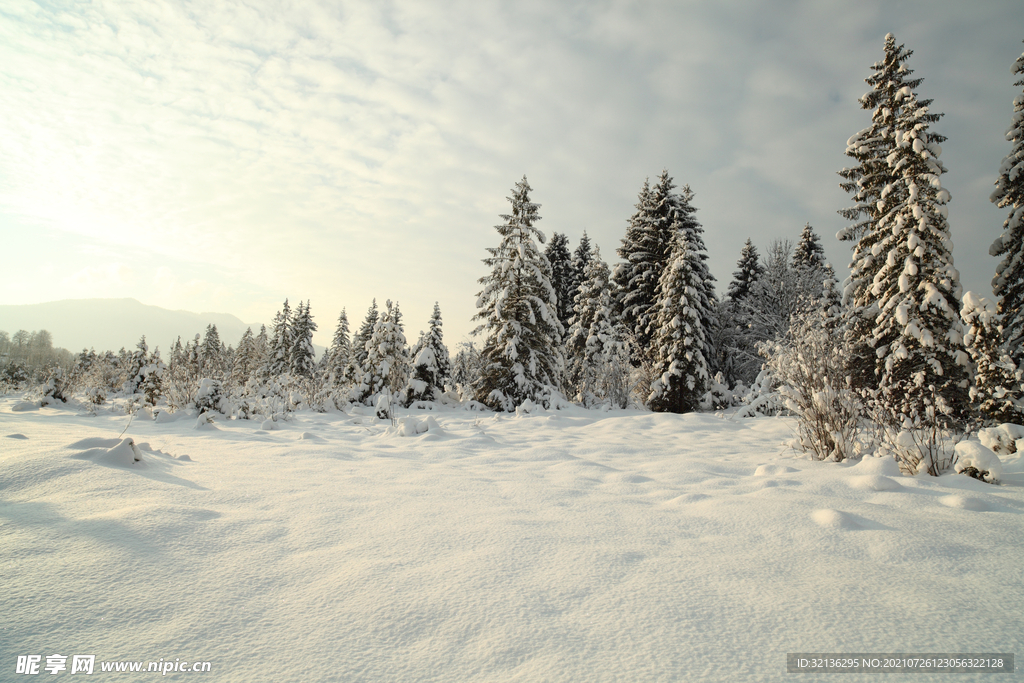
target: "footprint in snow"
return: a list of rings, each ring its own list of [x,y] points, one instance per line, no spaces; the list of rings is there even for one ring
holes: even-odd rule
[[[22,434],[18,433],[13,433],[15,434],[10,434],[6,435],[6,438],[9,438],[26,440],[29,438],[28,437]]]
[[[754,475],[759,477],[764,476],[776,476],[782,474],[797,472],[799,470],[785,466],[778,465],[762,464],[756,468]]]

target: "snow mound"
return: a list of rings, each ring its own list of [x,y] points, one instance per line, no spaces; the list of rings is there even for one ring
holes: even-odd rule
[[[428,434],[439,436],[445,433],[433,416],[429,415],[421,420],[413,416],[399,418],[397,426],[389,427],[385,434],[392,434],[404,437],[411,437]]]
[[[851,487],[858,489],[876,491],[895,491],[903,488],[900,484],[888,477],[880,475],[871,474],[852,477],[849,482]]]
[[[991,507],[984,501],[977,498],[960,495],[951,495],[940,498],[938,502],[943,505],[955,509],[960,509],[974,511],[987,511]]]
[[[754,475],[759,477],[764,476],[774,476],[796,472],[799,470],[786,466],[763,464],[756,468]]]
[[[29,438],[23,434],[19,433],[13,433],[15,434],[10,434],[6,435],[6,438],[20,439],[24,440]]]
[[[888,456],[882,457],[875,457],[867,456],[851,468],[859,475],[875,475],[889,477],[898,477],[902,476],[898,463],[893,458]]]
[[[192,460],[189,455],[185,454],[183,454],[179,456],[178,455],[177,460],[182,461],[186,461],[191,462]]]
[[[212,415],[208,413],[202,413],[197,419],[193,429],[196,430],[212,430],[216,432],[217,428],[214,423]]]
[[[1002,476],[1003,472],[1002,464],[998,457],[992,450],[978,442],[970,441],[964,441],[957,444],[955,448],[957,459],[954,468],[957,473],[968,474],[973,477],[991,483],[997,483]]]
[[[311,432],[305,431],[300,434],[299,440],[323,440],[318,436]]]
[[[184,413],[178,412],[170,412],[162,410],[155,414],[154,421],[158,424],[164,424],[174,422],[182,417]]]
[[[822,528],[831,529],[836,529],[853,530],[863,528],[860,524],[847,514],[837,510],[825,508],[814,510],[811,514],[812,520]]]
[[[39,403],[31,401],[22,401],[14,404],[11,408],[12,412],[22,412],[38,410],[40,407]]]
[[[267,419],[262,422],[260,428],[263,430],[269,431],[273,430],[278,429],[276,422],[272,419]]]
[[[995,427],[981,429],[978,434],[981,444],[995,453],[1005,455],[1024,451],[1024,426],[1010,423],[1005,423]]]
[[[73,457],[77,459],[87,459],[97,464],[113,467],[133,467],[138,463],[142,462],[142,452],[132,438],[128,437],[120,440],[114,439],[117,444],[109,448],[98,447],[89,449]],[[102,441],[99,438],[94,441]],[[88,439],[82,441],[93,441]]]
[[[531,399],[527,398],[521,405],[516,408],[516,415],[519,417],[537,412],[538,408]]]
[[[84,449],[101,448],[108,449],[117,445],[121,442],[121,438],[111,438],[94,437],[90,438],[85,438],[68,445],[68,448],[79,449]]]

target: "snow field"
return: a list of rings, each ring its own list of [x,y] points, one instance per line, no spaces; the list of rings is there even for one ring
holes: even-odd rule
[[[95,654],[98,660],[180,658],[214,663],[207,680],[488,681],[786,680],[786,652],[1023,652],[1024,468],[1019,455],[1002,455],[1002,486],[993,486],[960,475],[903,477],[891,460],[871,459],[852,465],[811,462],[783,448],[794,425],[783,417],[732,421],[708,414],[597,413],[580,409],[515,416],[440,410],[429,413],[439,428],[416,429],[426,415],[405,413],[405,430],[368,416],[304,413],[267,431],[257,422],[221,420],[197,430],[195,418],[161,423],[136,419],[122,438],[126,416],[79,416],[71,408],[12,413],[13,398],[0,398],[0,568],[4,590],[0,638],[0,665],[11,672],[17,654]],[[127,437],[143,456],[140,462],[125,455]],[[958,674],[948,680],[980,680],[984,677]]]

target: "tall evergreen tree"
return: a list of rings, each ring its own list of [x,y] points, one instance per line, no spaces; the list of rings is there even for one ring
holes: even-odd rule
[[[1010,208],[1010,212],[1003,225],[1003,232],[990,248],[990,255],[1003,257],[997,268],[992,284],[994,293],[998,300],[998,312],[1002,316],[1004,340],[1006,348],[1017,367],[1024,370],[1024,94],[1015,97],[1012,123],[1005,136],[1012,145],[1011,150],[1002,162],[995,189],[990,200],[1000,208]],[[1013,64],[1012,73],[1023,76],[1013,84],[1018,87],[1024,86],[1024,53]]]
[[[253,373],[265,379],[269,361],[270,343],[265,325],[261,325],[259,334],[255,337],[254,344],[254,360]]]
[[[277,377],[288,373],[291,368],[292,328],[292,314],[287,298],[281,310],[275,315],[268,353],[267,368],[267,374],[271,377]]]
[[[346,311],[344,308],[339,316],[338,322],[331,346],[325,356],[326,360],[325,370],[329,375],[331,383],[335,386],[345,386],[351,383],[353,376],[353,362],[352,343],[350,337],[350,329]]]
[[[544,252],[551,267],[551,284],[555,292],[557,301],[556,312],[563,329],[567,329],[572,314],[573,304],[573,271],[568,239],[564,234],[554,232]]]
[[[683,413],[698,409],[701,399],[706,391],[710,376],[704,349],[708,346],[704,338],[706,330],[702,322],[709,304],[700,276],[701,266],[699,254],[690,248],[688,235],[681,231],[674,239],[673,257],[661,278],[655,342],[655,359],[657,375],[651,387],[649,402],[653,411]]]
[[[615,269],[613,278],[617,286],[617,304],[623,324],[635,340],[635,352],[647,356],[650,347],[652,310],[656,302],[658,282],[663,265],[661,258],[662,249],[661,238],[655,225],[654,200],[649,180],[645,179],[635,206],[636,210],[629,220],[626,233],[617,252],[622,261]]]
[[[300,299],[293,322],[290,371],[293,376],[308,379],[312,379],[316,365],[315,352],[312,340],[313,334],[318,328],[311,315],[310,302],[306,301],[304,306]]]
[[[250,326],[243,335],[234,356],[231,372],[231,380],[237,386],[244,386],[255,374],[259,366],[259,361],[257,357],[256,341]]]
[[[487,332],[484,345],[482,375],[476,390],[477,400],[497,410],[512,410],[526,399],[543,400],[552,388],[560,388],[564,360],[560,348],[563,329],[557,315],[557,295],[551,284],[551,267],[536,243],[544,243],[544,235],[533,225],[539,220],[538,205],[529,199],[530,186],[525,176],[515,186],[509,199],[512,209],[510,214],[502,215],[504,223],[495,227],[501,238],[500,246],[488,249],[490,256],[483,261],[493,271],[479,281],[484,286],[478,297],[476,320],[482,321],[473,333]]]
[[[869,342],[879,310],[880,298],[875,286],[876,278],[888,260],[888,251],[883,246],[887,231],[878,223],[891,213],[891,207],[909,200],[909,185],[900,182],[900,169],[891,163],[892,155],[905,140],[900,118],[923,109],[919,118],[924,129],[914,137],[920,149],[929,153],[926,163],[930,175],[938,176],[945,171],[938,157],[944,137],[927,131],[928,125],[938,120],[942,115],[926,112],[931,100],[918,100],[914,92],[924,79],[908,77],[914,72],[903,64],[913,53],[897,43],[891,33],[885,39],[883,60],[871,66],[875,74],[864,80],[873,88],[860,99],[862,108],[872,110],[872,125],[851,137],[847,144],[846,155],[859,162],[855,166],[843,169],[839,174],[844,180],[840,186],[852,195],[855,205],[838,212],[853,223],[837,233],[840,240],[855,242],[850,274],[844,288],[844,298],[850,303],[848,327],[851,347],[851,376],[856,386],[877,387],[879,380],[876,351]]]
[[[374,328],[378,321],[379,317],[378,308],[375,297],[362,323],[353,340],[353,364],[360,372],[365,366],[367,355],[367,345],[372,337]]]
[[[222,342],[215,324],[210,324],[206,329],[200,352],[202,370],[204,377],[215,379],[223,379],[226,367],[222,347]]]
[[[863,235],[856,246],[859,253],[873,257],[870,265],[860,261],[854,275],[855,303],[861,311],[875,311],[865,338],[872,354],[883,402],[895,420],[917,424],[940,424],[945,428],[957,429],[968,413],[968,357],[964,349],[959,309],[961,291],[958,272],[953,265],[951,233],[946,219],[949,194],[941,185],[940,176],[946,170],[938,161],[940,137],[929,132],[929,125],[941,115],[929,113],[928,101],[919,101],[910,86],[905,86],[893,96],[898,108],[892,126],[893,150],[886,160],[891,172],[890,183],[880,192],[876,229]],[[870,270],[876,272],[870,283],[861,281]]]
[[[576,302],[576,298],[583,283],[588,279],[586,272],[588,264],[592,254],[593,248],[590,240],[585,230],[577,247],[573,253],[572,266],[572,278],[571,299],[573,308],[575,308]]]
[[[749,237],[743,247],[737,266],[738,270],[733,273],[733,279],[729,286],[727,294],[731,301],[737,303],[749,295],[751,287],[764,271],[764,267],[760,263],[758,252]]]

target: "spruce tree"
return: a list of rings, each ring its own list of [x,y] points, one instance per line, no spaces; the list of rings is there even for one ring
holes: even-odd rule
[[[556,312],[563,329],[567,329],[572,314],[573,304],[573,272],[568,239],[564,234],[554,232],[544,252],[551,269],[551,284],[555,292],[557,301]]]
[[[994,293],[998,300],[998,310],[1003,322],[1003,339],[1005,347],[1018,369],[1024,370],[1024,93],[1014,98],[1014,111],[1011,125],[1004,136],[1013,146],[1002,162],[995,190],[989,199],[1000,208],[1010,208],[1010,212],[1003,225],[1003,232],[990,247],[990,255],[1003,257],[997,268],[992,284]],[[1024,86],[1024,53],[1014,62],[1011,72],[1023,76],[1013,84],[1018,87]]]
[[[311,315],[309,300],[304,304],[300,301],[293,320],[291,356],[290,372],[293,376],[308,379],[313,377],[316,364],[315,353],[312,341],[313,334],[318,328]]]
[[[953,265],[952,242],[946,217],[949,194],[941,185],[940,176],[946,170],[937,159],[941,137],[931,133],[928,126],[941,115],[929,113],[928,101],[919,101],[911,86],[905,86],[892,97],[897,107],[891,130],[894,148],[887,159],[891,180],[878,196],[876,229],[862,235],[856,250],[866,257],[858,262],[854,275],[855,305],[862,311],[876,311],[874,317],[859,319],[868,323],[865,340],[870,348],[882,401],[893,420],[917,428],[960,429],[968,411],[968,357],[964,349],[959,310],[960,289],[959,274]],[[934,475],[942,465],[933,461],[927,465]],[[862,281],[868,272],[875,273],[870,283]]]
[[[663,266],[660,260],[662,249],[655,224],[653,198],[649,180],[645,179],[635,206],[636,210],[629,220],[626,233],[617,252],[622,261],[615,269],[613,278],[617,286],[617,304],[623,324],[635,340],[634,349],[639,356],[647,357],[650,349],[652,310],[656,302],[658,282]]]
[[[367,344],[370,340],[373,334],[374,327],[377,323],[379,318],[378,308],[375,297],[361,325],[352,342],[353,352],[353,364],[360,372],[364,367],[366,362],[367,352]]]
[[[367,344],[367,357],[363,368],[365,377],[363,390],[362,401],[371,404],[377,395],[386,390],[395,393],[405,388],[410,372],[409,352],[401,320],[402,316],[398,305],[388,300],[384,311],[375,324],[370,340]]]
[[[758,252],[749,237],[743,247],[737,266],[738,270],[733,273],[733,279],[729,286],[727,294],[731,301],[737,303],[748,296],[752,285],[764,271],[764,267],[760,263]]]
[[[824,271],[826,265],[823,248],[821,244],[820,239],[808,222],[803,228],[800,239],[794,251],[792,264],[794,269],[799,270]]]
[[[214,379],[223,379],[226,369],[221,339],[215,324],[211,324],[207,326],[200,352],[200,357],[203,376]]]
[[[257,356],[256,341],[250,326],[243,335],[234,356],[231,372],[231,379],[236,386],[243,387],[256,372],[259,366],[259,362]]]
[[[593,248],[590,240],[585,230],[576,249],[573,253],[572,266],[572,278],[571,299],[573,308],[575,308],[576,298],[583,283],[587,281],[586,269],[592,254]]]
[[[567,336],[567,368],[568,384],[574,399],[588,408],[607,400],[615,407],[624,408],[628,400],[628,378],[629,366],[628,349],[623,338],[625,330],[615,322],[609,266],[601,259],[600,251],[595,244],[591,256],[586,260],[585,277],[576,296],[573,321]]]
[[[544,242],[544,235],[533,225],[539,220],[538,205],[529,199],[530,187],[525,175],[512,190],[510,214],[502,215],[504,223],[495,227],[501,238],[500,246],[488,249],[490,256],[482,260],[493,272],[479,280],[483,287],[478,296],[476,320],[482,321],[473,334],[486,331],[482,375],[476,389],[476,399],[494,409],[510,411],[527,399],[542,402],[552,390],[560,387],[564,361],[560,348],[563,329],[557,315],[557,295],[551,284],[550,265],[537,245]]]
[[[351,383],[354,374],[353,369],[353,354],[349,323],[345,309],[343,309],[339,316],[337,325],[331,346],[325,356],[326,360],[325,370],[330,378],[330,382],[335,386],[346,386]]]
[[[437,302],[435,302],[433,313],[430,320],[428,332],[421,336],[413,353],[413,373],[407,398],[409,402],[424,400],[439,400],[445,389],[445,386],[451,382],[451,366],[448,350],[443,341],[441,313]]]
[[[891,163],[892,155],[902,143],[905,131],[901,130],[901,117],[921,110],[919,122],[925,128],[914,138],[923,152],[926,146],[930,157],[925,160],[930,175],[938,176],[945,171],[938,157],[944,137],[927,131],[928,125],[938,120],[942,115],[926,112],[931,100],[918,100],[913,93],[924,80],[908,78],[914,72],[903,64],[913,53],[897,43],[891,33],[885,39],[883,60],[872,65],[875,74],[864,80],[873,88],[860,99],[861,107],[872,111],[872,125],[848,139],[846,153],[858,164],[838,172],[844,180],[840,186],[852,195],[855,205],[838,212],[853,223],[838,233],[839,240],[855,242],[850,274],[844,288],[844,297],[849,303],[848,335],[851,346],[851,378],[856,386],[873,388],[878,386],[877,353],[870,343],[874,322],[880,311],[880,298],[875,286],[877,276],[887,262],[888,253],[883,244],[887,231],[878,223],[891,214],[891,207],[909,200],[907,184],[899,182],[901,171]]]
[[[987,425],[1006,423],[1024,424],[1024,391],[1021,386],[1021,373],[1003,346],[1003,333],[1002,320],[993,302],[968,291],[963,298],[962,319],[967,330],[964,341],[975,368],[975,381],[970,390],[970,397],[973,405]]]
[[[292,330],[292,314],[287,298],[281,310],[275,315],[268,352],[267,369],[266,375],[275,378],[287,374],[291,368]]]
[[[709,304],[700,275],[702,269],[699,254],[691,249],[686,232],[679,232],[675,238],[671,261],[661,277],[654,354],[656,378],[652,384],[649,402],[651,409],[660,412],[686,413],[699,409],[701,399],[707,390],[710,375],[704,351],[707,346],[705,338],[706,328],[702,322]]]

